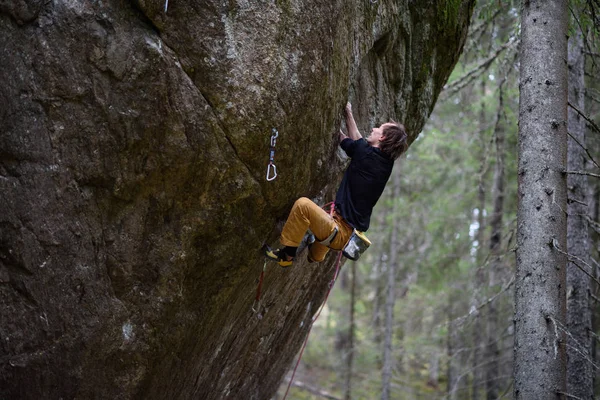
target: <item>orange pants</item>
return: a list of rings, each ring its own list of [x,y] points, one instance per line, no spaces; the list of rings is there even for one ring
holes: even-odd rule
[[[335,212],[332,216],[308,198],[302,197],[296,201],[291,210],[282,232],[280,242],[285,246],[298,247],[309,228],[317,240],[309,248],[310,256],[313,260],[319,262],[323,260],[330,248],[336,250],[341,250],[347,243],[354,229],[339,215]],[[338,231],[336,236],[328,248],[318,242],[328,238],[337,225]]]

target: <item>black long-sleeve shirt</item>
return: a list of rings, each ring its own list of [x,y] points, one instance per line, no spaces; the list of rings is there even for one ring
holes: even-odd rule
[[[359,231],[367,231],[370,224],[370,219],[373,208],[379,199],[392,172],[394,161],[383,153],[380,149],[369,145],[364,138],[355,141],[347,137],[339,144],[351,159],[337,192],[335,204],[336,209],[349,224]]]

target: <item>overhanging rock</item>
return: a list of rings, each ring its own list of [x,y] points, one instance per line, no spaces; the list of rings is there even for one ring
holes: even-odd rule
[[[209,1],[181,0],[158,1],[21,0],[0,5],[0,168],[0,398],[159,399],[268,399],[276,390],[306,334],[310,319],[323,300],[332,271],[332,258],[318,265],[296,265],[291,271],[268,270],[260,319],[251,310],[256,281],[262,267],[261,244],[277,239],[277,227],[297,196],[331,196],[343,167],[335,152],[342,108],[350,97],[361,130],[391,118],[404,122],[414,141],[462,50],[474,1],[406,1],[332,0]],[[276,149],[277,179],[265,181],[272,127],[280,131]]]

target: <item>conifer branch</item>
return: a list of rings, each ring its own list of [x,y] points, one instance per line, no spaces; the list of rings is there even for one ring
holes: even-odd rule
[[[585,97],[590,100],[591,100],[596,103],[600,103],[600,97],[597,97],[597,94],[590,88],[586,88],[586,89],[584,92]]]
[[[581,111],[576,107],[569,102],[568,101],[568,106],[569,106],[573,109],[589,123],[599,134],[600,132],[600,128],[589,118]]]
[[[596,7],[600,7],[600,3],[596,0],[587,0],[586,2],[589,8],[590,13],[591,15],[591,19],[593,24],[596,29],[600,29],[600,20],[597,15],[596,12]]]
[[[304,390],[314,395],[316,395],[323,398],[333,400],[341,400],[341,399],[319,388],[311,386],[303,382],[299,381],[295,381],[292,385],[297,388]]]
[[[591,219],[592,218],[588,216],[590,215],[586,215],[585,217],[588,223],[596,233],[600,234],[600,223],[597,222]]]
[[[600,368],[590,356],[587,352],[587,346],[582,345],[577,338],[575,338],[569,330],[567,326],[558,321],[550,315],[545,317],[550,320],[554,323],[556,329],[557,327],[567,335],[570,340],[571,341],[567,340],[566,343],[567,348],[573,349],[577,353],[595,369],[600,371]],[[590,329],[589,333],[593,333]],[[556,334],[558,332],[555,330]],[[571,345],[570,341],[573,343]]]
[[[597,342],[600,343],[600,337],[594,332],[592,331],[594,330],[590,330],[588,331]]]
[[[586,153],[593,164],[598,168],[600,168],[600,166],[595,160],[587,148],[576,138],[569,132],[567,130],[567,133]]]
[[[513,275],[508,283],[503,286],[501,290],[476,307],[471,307],[468,314],[458,317],[453,320],[445,322],[445,325],[449,325],[457,321],[464,320],[469,316],[475,313],[486,306],[492,302],[498,297],[505,292],[514,284],[515,280],[515,275]]]
[[[443,93],[450,96],[460,90],[486,70],[487,70],[492,63],[503,51],[514,46],[518,41],[515,37],[511,37],[508,41],[499,48],[489,57],[467,73],[450,84],[445,86],[443,89]]]
[[[570,4],[568,4],[569,9],[574,19],[579,27],[585,46],[588,50],[591,53],[591,49],[586,36],[586,31],[582,26],[578,17],[574,11],[573,10]],[[594,68],[596,65],[596,61],[592,57],[592,62]]]
[[[574,260],[580,261],[582,263],[587,267],[589,267],[591,271],[594,271],[594,267],[587,263],[587,262],[576,256],[568,253],[560,249],[555,240],[553,240],[553,247],[560,253],[567,256],[569,262],[576,266],[590,278],[600,285],[600,281],[596,278],[589,272],[581,266],[576,262]]]
[[[556,391],[556,393],[567,397],[568,398],[570,398],[578,400],[585,400],[577,396],[573,395],[560,391]]]
[[[597,178],[600,178],[600,175],[598,174],[591,173],[586,171],[566,171],[564,172],[568,174],[581,175],[585,175]]]
[[[469,46],[465,48],[463,52],[466,53],[472,48],[472,44],[480,42],[481,38],[485,32],[489,31],[489,29],[485,29],[492,23],[494,23],[497,16],[501,14],[502,8],[498,7],[494,14],[488,19],[482,22],[478,25],[469,30],[469,42],[470,42]]]

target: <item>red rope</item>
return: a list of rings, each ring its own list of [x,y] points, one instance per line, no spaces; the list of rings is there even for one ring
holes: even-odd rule
[[[337,279],[339,273],[339,269],[341,261],[342,252],[340,251],[337,257],[335,274],[332,280],[329,284],[329,288],[327,292],[326,297],[323,303],[318,311],[312,319],[310,327],[304,342],[301,349],[299,357],[295,366],[283,399],[284,400],[286,399],[297,369],[301,360],[303,353],[308,341],[309,336],[315,321],[317,320],[321,313],[326,303],[330,293]],[[333,204],[332,206],[331,211],[333,213]]]
[[[258,302],[260,301],[261,289],[264,277],[264,267],[263,270],[261,272],[257,289],[256,300]]]
[[[257,287],[257,291],[254,303],[253,302],[252,310],[257,314],[260,310],[260,303],[261,289],[263,282],[266,269],[266,267],[267,261],[265,260],[259,279],[259,282]],[[259,316],[259,320],[261,318],[260,314]]]
[[[330,206],[330,212],[329,210],[330,215],[334,215],[333,214],[335,207],[335,201],[334,203],[333,201],[326,204],[322,207],[324,209],[329,206]]]

